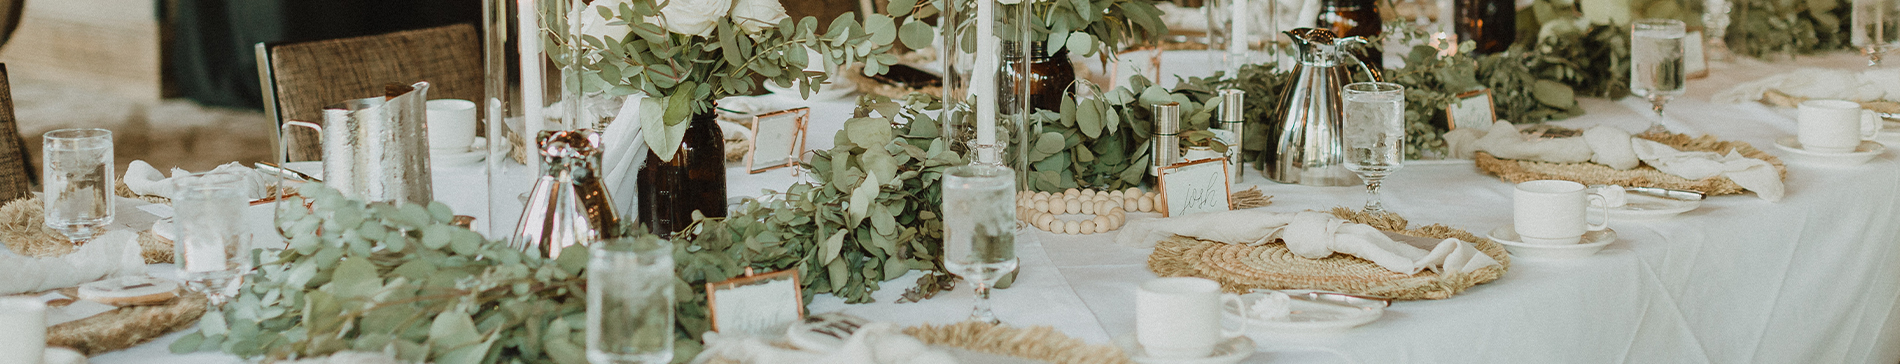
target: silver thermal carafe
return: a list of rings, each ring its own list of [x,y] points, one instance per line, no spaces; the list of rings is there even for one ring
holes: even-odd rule
[[[1278,118],[1268,125],[1267,136],[1268,146],[1262,167],[1264,176],[1275,182],[1316,186],[1349,186],[1361,184],[1356,175],[1344,168],[1344,152],[1341,131],[1343,101],[1341,96],[1344,86],[1352,81],[1353,68],[1359,68],[1375,81],[1379,78],[1376,72],[1352,55],[1352,50],[1368,42],[1360,37],[1336,37],[1334,33],[1326,29],[1298,28],[1286,32],[1296,44],[1298,63],[1292,70],[1293,79],[1281,95],[1277,106]]]

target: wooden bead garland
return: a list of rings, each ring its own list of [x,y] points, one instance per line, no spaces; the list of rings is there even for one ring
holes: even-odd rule
[[[1118,230],[1126,221],[1125,211],[1153,212],[1159,195],[1154,192],[1145,192],[1137,188],[1105,192],[1088,189],[1071,188],[1061,193],[1038,192],[1033,194],[1018,193],[1018,216],[1023,222],[1049,232],[1068,234],[1090,234]],[[1082,220],[1062,220],[1054,216],[1064,214],[1094,215],[1090,218]]]

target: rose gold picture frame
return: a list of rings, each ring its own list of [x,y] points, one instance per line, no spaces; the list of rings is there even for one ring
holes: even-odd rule
[[[810,117],[809,106],[754,115],[749,137],[753,147],[746,155],[746,164],[750,174],[756,174],[779,168],[796,166],[805,147],[806,131]],[[765,151],[761,146],[768,144],[760,142],[761,129],[772,128],[763,134],[768,137],[777,137],[788,128],[790,133],[782,136],[790,139],[790,147],[782,155],[772,151]],[[762,152],[767,154],[760,156]]]
[[[748,267],[743,274],[739,277],[719,282],[712,282],[706,283],[708,318],[712,331],[719,332],[720,328],[718,297],[721,292],[735,288],[782,281],[790,281],[790,292],[783,292],[784,304],[796,307],[797,318],[802,319],[806,315],[800,281],[796,269],[790,269],[762,274],[754,274],[752,268]]]
[[[1232,195],[1230,179],[1233,173],[1228,169],[1227,158],[1223,157],[1218,157],[1189,162],[1179,163],[1157,169],[1158,195],[1162,197],[1161,201],[1157,201],[1156,211],[1160,213],[1165,217],[1170,217],[1171,208],[1167,206],[1169,179],[1170,173],[1178,169],[1195,167],[1210,163],[1218,164],[1221,171],[1220,187],[1223,192],[1220,199],[1221,203],[1225,205],[1228,210],[1232,210],[1232,202],[1230,196]]]
[[[1497,121],[1495,100],[1489,88],[1478,90],[1465,92],[1454,95],[1455,99],[1452,104],[1447,105],[1444,110],[1447,121],[1446,123],[1452,131],[1459,128],[1459,121],[1457,117],[1459,106],[1464,103],[1481,97],[1485,100],[1485,118],[1483,125],[1489,125]],[[1473,122],[1466,119],[1467,123]]]

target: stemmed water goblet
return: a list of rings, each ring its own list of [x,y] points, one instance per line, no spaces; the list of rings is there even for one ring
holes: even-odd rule
[[[1369,197],[1364,210],[1369,213],[1380,213],[1385,211],[1379,191],[1383,179],[1402,166],[1404,155],[1404,87],[1398,84],[1382,82],[1360,82],[1346,85],[1344,92],[1343,123],[1342,121],[1346,168],[1358,174],[1365,183]]]
[[[114,220],[113,193],[116,181],[113,154],[112,132],[102,129],[59,129],[43,134],[42,184],[45,192],[42,198],[46,226],[66,236],[76,245],[88,242]]]
[[[1018,262],[1014,248],[1018,228],[1016,223],[1015,210],[1016,177],[1012,169],[1000,166],[972,164],[949,169],[943,176],[944,264],[949,271],[972,284],[977,299],[969,320],[990,323],[1000,323],[990,310],[989,290],[999,279],[1017,268]]]
[[[1649,101],[1657,117],[1645,133],[1659,133],[1669,131],[1662,124],[1664,107],[1670,99],[1685,92],[1684,38],[1686,33],[1684,22],[1672,19],[1641,19],[1633,23],[1631,47],[1632,67],[1630,78],[1632,93],[1645,98]]]

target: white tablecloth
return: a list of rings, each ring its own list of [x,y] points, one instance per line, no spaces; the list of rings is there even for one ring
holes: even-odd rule
[[[1788,160],[1788,196],[1775,204],[1748,195],[1711,197],[1701,208],[1670,220],[1611,222],[1621,239],[1593,257],[1568,260],[1513,259],[1510,271],[1501,278],[1445,300],[1396,302],[1379,321],[1347,332],[1323,334],[1253,333],[1261,351],[1247,362],[1381,363],[1386,362],[1544,362],[1893,363],[1900,360],[1896,304],[1900,293],[1900,164],[1891,152],[1861,167],[1821,167]],[[1012,325],[1049,325],[1084,341],[1103,344],[1132,331],[1134,284],[1155,277],[1144,266],[1148,251],[1111,245],[1112,233],[1080,236],[1035,233],[1035,240],[1018,243],[1022,270],[1015,287],[994,293],[996,315]],[[1511,185],[1479,173],[1469,162],[1412,162],[1385,183],[1387,207],[1418,224],[1443,224],[1479,233],[1509,223]],[[1788,65],[1745,61],[1715,65],[1712,79],[1691,80],[1689,95],[1670,104],[1674,131],[1748,142],[1781,157],[1772,140],[1795,132],[1787,113],[1754,104],[1732,105],[1707,103],[1710,94],[1735,83],[1786,70]],[[836,297],[820,296],[810,312],[842,311],[905,324],[956,322],[966,316],[973,298],[966,287],[922,303],[892,304],[917,274],[886,283],[875,304],[845,305]],[[1251,173],[1242,185],[1259,185],[1275,202],[1264,210],[1291,211],[1361,205],[1365,196],[1359,187],[1319,188],[1273,184]],[[1647,127],[1646,104],[1583,99],[1589,115],[1558,123],[1569,127],[1608,124],[1634,131]],[[176,357],[163,352],[175,334],[142,346],[93,358],[94,363],[237,363],[236,358],[208,352]],[[731,195],[756,195],[759,188],[781,188],[794,178],[784,169],[753,176],[729,168]],[[816,106],[811,145],[824,146],[850,109]],[[1847,54],[1803,59],[1800,64],[1849,68],[1861,61]]]

